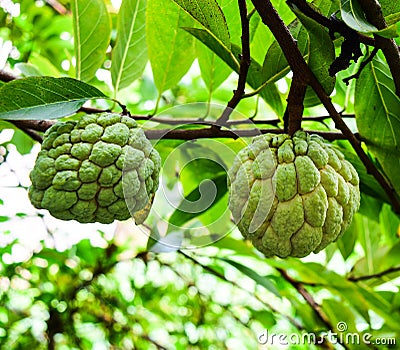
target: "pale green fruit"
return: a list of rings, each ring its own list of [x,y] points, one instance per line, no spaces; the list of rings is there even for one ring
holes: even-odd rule
[[[280,257],[303,257],[320,251],[340,237],[350,225],[354,214],[358,210],[360,198],[358,175],[351,163],[345,160],[342,153],[316,135],[309,135],[302,131],[298,131],[293,136],[268,134],[255,137],[252,143],[238,153],[228,174],[229,196],[229,206],[236,224],[245,238],[250,240],[257,249],[269,257],[276,255]]]
[[[116,220],[125,220],[131,217],[131,213],[141,212],[150,205],[159,184],[160,156],[133,119],[113,113],[87,114],[77,121],[58,122],[45,132],[42,146],[30,175],[32,184],[29,190],[29,198],[36,208],[48,210],[54,217],[64,220],[74,219],[83,223],[95,222],[110,223]],[[141,215],[137,223],[141,223],[147,215]],[[124,198],[129,198],[129,208]]]

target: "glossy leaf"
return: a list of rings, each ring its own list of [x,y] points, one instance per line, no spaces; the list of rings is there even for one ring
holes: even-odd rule
[[[341,0],[341,16],[343,20],[348,26],[357,31],[363,33],[370,33],[378,31],[376,27],[369,23],[361,6],[358,0]]]
[[[400,4],[398,1],[388,0],[380,0],[379,2],[381,6],[382,12],[385,17],[389,16],[393,14],[400,13]]]
[[[155,83],[160,93],[177,84],[186,73],[190,67],[195,57],[195,50],[194,39],[181,28],[194,25],[194,22],[190,17],[171,0],[148,0],[146,14],[146,36],[148,49],[148,53],[152,69]]]
[[[309,50],[308,65],[321,84],[327,94],[330,95],[334,89],[336,78],[329,75],[329,68],[335,59],[335,48],[329,34],[325,29],[325,28],[299,11],[295,9],[294,10],[297,16],[302,24],[307,30],[309,38]],[[313,106],[320,103],[319,99],[311,88],[308,86],[306,93],[304,104],[306,106]],[[329,11],[330,7],[325,8]]]
[[[239,70],[239,62],[232,53],[229,47],[225,46],[222,42],[211,33],[207,30],[188,27],[184,28],[185,30],[196,38],[200,41],[215,53],[227,64],[235,71],[238,72]]]
[[[199,23],[210,32],[223,43],[226,47],[230,47],[230,39],[229,32],[226,20],[224,15],[216,0],[206,0],[199,2],[195,0],[172,0],[191,16]]]
[[[106,51],[109,44],[111,33],[111,26],[110,17],[105,4],[103,0],[72,0],[73,23],[74,29],[74,40],[76,60],[76,76],[78,80],[89,81],[94,78],[96,71],[102,64],[104,60]]]
[[[22,79],[14,80],[0,87],[0,119],[14,119],[18,120],[27,119],[54,119],[63,117],[74,113],[87,101],[93,99],[107,97],[100,91],[92,86],[77,80],[70,78],[34,77],[30,77]]]
[[[231,73],[229,66],[207,47],[201,43],[198,43],[197,47],[196,47],[201,75],[203,80],[210,92],[212,92],[222,84],[227,78]]]
[[[290,68],[281,48],[280,47],[277,41],[274,41],[268,50],[264,59],[262,70],[262,77],[263,81],[267,81],[274,82],[280,79],[286,75],[290,70]],[[297,41],[297,45],[301,53],[302,53],[306,60],[308,60],[309,53],[308,40],[308,35],[306,30],[301,24],[298,20],[294,20],[288,27],[292,35]]]
[[[397,193],[400,193],[400,176],[398,170],[400,162],[399,152],[400,148],[400,135],[398,131],[400,128],[400,99],[395,93],[395,87],[388,66],[378,58],[376,58],[366,66],[356,83],[355,96],[355,109],[357,126],[361,135],[378,160],[380,165],[391,181]]]
[[[112,52],[112,59],[111,74],[114,87],[116,91],[128,86],[142,75],[148,59],[147,54],[147,50],[145,26],[146,0],[124,0],[119,11],[118,18],[117,36],[115,46]]]

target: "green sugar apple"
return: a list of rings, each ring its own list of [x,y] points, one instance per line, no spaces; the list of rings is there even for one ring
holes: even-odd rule
[[[64,220],[74,219],[82,223],[98,222],[103,223],[110,223],[116,220],[125,220],[131,217],[131,213],[137,214],[136,223],[142,223],[147,215],[159,183],[160,156],[133,119],[113,113],[84,115],[79,121],[58,122],[45,132],[42,146],[30,175],[32,184],[29,190],[29,197],[33,205],[39,209],[47,209],[54,217]]]
[[[250,145],[244,148],[238,153],[228,174],[229,198],[229,205],[233,218],[244,238],[249,239],[257,249],[268,257],[276,255],[283,258],[288,256],[303,257],[321,251],[330,243],[339,239],[351,223],[354,213],[358,210],[360,198],[358,175],[351,163],[344,159],[344,155],[317,135],[309,135],[302,131],[297,131],[293,136],[268,134],[255,137]]]

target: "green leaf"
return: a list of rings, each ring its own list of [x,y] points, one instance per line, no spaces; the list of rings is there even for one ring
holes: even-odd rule
[[[281,48],[277,41],[274,41],[268,50],[264,59],[262,70],[262,78],[264,82],[269,81],[274,82],[280,79],[286,75],[290,70],[290,68]],[[308,60],[309,49],[308,44],[308,34],[306,29],[301,24],[298,20],[291,22],[288,27],[292,35],[297,41],[297,45],[300,51],[303,55]]]
[[[239,45],[241,42],[241,22],[239,10],[237,0],[218,0],[219,5],[222,10],[224,16],[227,24],[227,28],[229,29],[230,42]]]
[[[397,27],[395,24],[391,25],[386,28],[380,30],[375,33],[383,37],[391,39],[392,38],[398,37],[399,35],[397,31]]]
[[[15,145],[17,149],[20,154],[29,154],[34,144],[34,140],[30,137],[24,132],[18,129],[15,129],[14,134],[10,142],[11,143]]]
[[[260,17],[257,12],[252,15],[250,22],[250,50],[252,58],[259,62],[263,61],[267,51],[273,42],[274,38],[268,27],[263,24]]]
[[[346,332],[357,333],[356,322],[354,313],[347,307],[343,307],[343,304],[335,300],[331,299],[324,299],[322,305],[323,310],[325,311],[331,323],[335,328],[331,331],[343,333],[343,335],[347,334],[343,332],[343,328],[340,332],[336,327],[339,323],[343,325],[344,321],[346,325]]]
[[[185,27],[190,27],[194,25],[194,21],[178,6],[171,0],[148,0],[146,14],[146,34],[149,57],[153,73],[155,83],[160,93],[177,84],[186,73],[190,67],[195,57],[195,50],[194,39],[187,33],[180,28]]]
[[[33,65],[29,63],[27,63],[21,62],[23,63],[18,63],[14,65],[15,69],[19,70],[23,76],[27,77],[30,76],[40,76],[42,75],[40,71]]]
[[[237,269],[245,275],[255,281],[257,284],[262,286],[272,293],[277,297],[281,297],[281,296],[278,290],[268,277],[264,276],[262,276],[250,268],[239,263],[235,261],[225,258],[218,258],[221,260],[231,265]]]
[[[388,0],[380,0],[379,2],[381,6],[382,12],[386,18],[391,15],[400,13],[400,4],[398,1]]]
[[[146,0],[124,0],[120,8],[118,16],[117,35],[115,46],[112,52],[112,59],[111,74],[114,87],[116,91],[128,86],[134,81],[142,75],[148,59],[147,54],[146,33],[145,20]]]
[[[6,216],[0,216],[0,222],[5,222],[11,219],[9,218],[11,217]]]
[[[29,63],[30,63],[36,67],[41,74],[40,75],[50,76],[55,77],[59,77],[61,76],[59,71],[49,59],[40,55],[36,52],[34,52],[30,55],[29,59]]]
[[[172,0],[177,4],[186,12],[190,15],[199,23],[210,32],[223,43],[226,47],[230,48],[230,37],[228,28],[226,20],[224,15],[216,0],[204,0],[200,2],[196,0]]]
[[[383,205],[382,209],[380,213],[379,218],[380,225],[382,232],[382,234],[385,238],[385,243],[387,242],[392,245],[398,242],[398,238],[400,235],[400,217],[393,213],[389,205]]]
[[[104,94],[93,86],[71,78],[35,77],[26,77],[28,78],[19,79],[12,81],[0,87],[0,119],[13,119],[17,120],[28,119],[36,119],[36,120],[60,118],[74,113],[87,101],[91,99],[102,98],[107,98]]]
[[[390,26],[394,24],[395,24],[400,21],[400,12],[396,12],[398,13],[394,13],[387,16],[385,18],[387,25]]]
[[[380,237],[380,232],[378,223],[364,216],[356,214],[353,219],[352,225],[354,225],[358,233],[358,240],[363,248],[366,266],[365,274],[371,274],[376,272],[379,260],[376,258],[379,253],[378,249]]]
[[[283,106],[281,96],[275,84],[268,84],[259,92],[260,96],[266,101],[279,117],[283,115]],[[247,79],[247,83],[254,89],[260,88],[263,83],[262,74],[262,67],[259,63],[252,59],[248,72]],[[238,57],[241,53],[240,48],[235,45],[232,45],[232,50],[234,55]]]
[[[215,53],[227,64],[235,71],[238,72],[239,70],[239,63],[235,56],[233,55],[232,51],[210,32],[204,29],[200,29],[188,27],[182,29],[184,29],[204,44]]]
[[[369,23],[361,6],[357,0],[341,0],[341,16],[343,20],[348,26],[357,31],[363,33],[372,33],[378,31],[376,27]]]
[[[345,232],[341,238],[336,242],[342,255],[344,260],[348,260],[347,259],[353,251],[354,249],[358,234],[358,232],[356,228],[356,224],[355,226],[353,221],[350,226]]]
[[[382,62],[379,58],[374,58],[374,60],[365,67],[356,83],[355,94],[355,110],[357,126],[360,134],[370,149],[376,157],[380,165],[391,182],[398,194],[400,194],[400,173],[398,172],[400,161],[399,153],[400,149],[400,114],[400,98],[396,95],[394,84],[387,64]]]
[[[231,250],[235,252],[235,255],[244,255],[254,257],[254,249],[253,247],[242,240],[235,239],[229,236],[225,236],[220,240],[217,241],[212,245],[219,248],[220,249],[226,249]]]
[[[74,33],[74,40],[76,60],[76,76],[78,80],[89,81],[94,78],[96,71],[102,64],[104,60],[106,51],[110,42],[111,30],[111,24],[109,14],[106,6],[103,0],[72,0],[72,6]]]
[[[223,61],[214,53],[207,47],[199,43],[196,48],[201,75],[204,82],[211,93],[221,85],[225,81],[232,71],[227,65],[224,61]]]
[[[188,194],[179,206],[173,213],[169,219],[170,225],[178,226],[178,227],[195,218],[213,207],[227,192],[227,177],[226,173],[222,173],[206,182],[203,182],[196,188]],[[208,203],[211,196],[213,197],[212,203]]]

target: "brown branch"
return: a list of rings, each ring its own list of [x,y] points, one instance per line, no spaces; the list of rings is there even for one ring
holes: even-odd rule
[[[333,330],[334,328],[329,318],[324,311],[321,306],[317,303],[313,297],[304,287],[302,283],[294,279],[283,269],[277,268],[281,275],[287,282],[293,286],[314,311],[322,323],[326,326],[328,330]],[[347,345],[338,339],[338,343],[342,345],[346,349],[348,349]],[[327,341],[325,337],[324,336],[324,341]]]
[[[199,266],[204,270],[224,281],[240,289],[241,290],[246,292],[252,296],[258,301],[273,312],[278,314],[285,318],[293,325],[299,330],[304,330],[304,327],[296,320],[292,318],[288,315],[284,314],[279,310],[259,297],[257,294],[251,293],[249,291],[238,284],[235,281],[229,280],[222,274],[211,267],[203,264],[191,255],[187,254],[181,250],[176,251],[184,256],[195,264]]]
[[[13,74],[3,70],[0,70],[0,81],[5,82],[9,82],[13,80],[18,79],[18,77],[14,75]]]
[[[301,129],[302,118],[304,110],[304,100],[306,92],[307,85],[303,83],[303,81],[294,74],[290,88],[289,93],[287,100],[288,104],[287,105],[288,121],[287,125],[285,125],[284,129],[291,137],[296,131]]]
[[[253,137],[259,135],[268,133],[279,134],[285,133],[284,129],[258,129],[236,130],[223,130],[211,127],[210,128],[192,129],[173,129],[151,130],[145,130],[146,137],[154,140],[169,139],[190,140],[208,138],[229,138],[236,139],[240,137]],[[319,135],[325,139],[330,141],[346,139],[342,133],[325,131],[305,130],[306,132]]]
[[[336,126],[350,143],[360,159],[363,163],[368,173],[374,176],[386,193],[392,205],[393,209],[396,213],[400,213],[400,201],[395,192],[392,185],[386,179],[378,170],[361,146],[361,143],[351,131],[335,108],[330,98],[326,93],[324,89],[307,64],[297,46],[295,40],[269,0],[251,0],[260,15],[262,20],[269,28],[278,42],[294,74],[297,74],[303,81],[311,86],[334,121]]]
[[[251,63],[250,50],[250,38],[249,19],[247,15],[247,9],[246,0],[238,0],[241,21],[242,31],[241,41],[242,47],[242,51],[239,70],[239,74],[237,88],[234,93],[231,99],[228,103],[227,106],[220,117],[217,121],[219,125],[224,125],[228,120],[231,114],[243,97],[245,93],[245,87],[248,71]],[[221,126],[215,126],[219,128]]]
[[[70,14],[70,11],[59,2],[56,0],[45,0],[46,3],[50,6],[58,13],[61,15],[66,15]]]
[[[349,281],[353,281],[354,282],[372,279],[376,278],[380,278],[385,276],[391,273],[400,272],[400,266],[396,266],[398,267],[392,267],[378,273],[373,274],[369,275],[364,275],[356,277],[357,276],[349,276],[348,279]]]
[[[382,37],[378,34],[373,34],[376,42],[376,47],[381,49],[385,57],[390,69],[393,79],[395,86],[396,91],[396,95],[400,97],[400,52],[398,47],[394,39],[390,39]],[[379,30],[387,28],[387,24],[383,15],[379,2],[375,0],[359,0],[360,4],[364,10],[367,20],[372,24]]]

